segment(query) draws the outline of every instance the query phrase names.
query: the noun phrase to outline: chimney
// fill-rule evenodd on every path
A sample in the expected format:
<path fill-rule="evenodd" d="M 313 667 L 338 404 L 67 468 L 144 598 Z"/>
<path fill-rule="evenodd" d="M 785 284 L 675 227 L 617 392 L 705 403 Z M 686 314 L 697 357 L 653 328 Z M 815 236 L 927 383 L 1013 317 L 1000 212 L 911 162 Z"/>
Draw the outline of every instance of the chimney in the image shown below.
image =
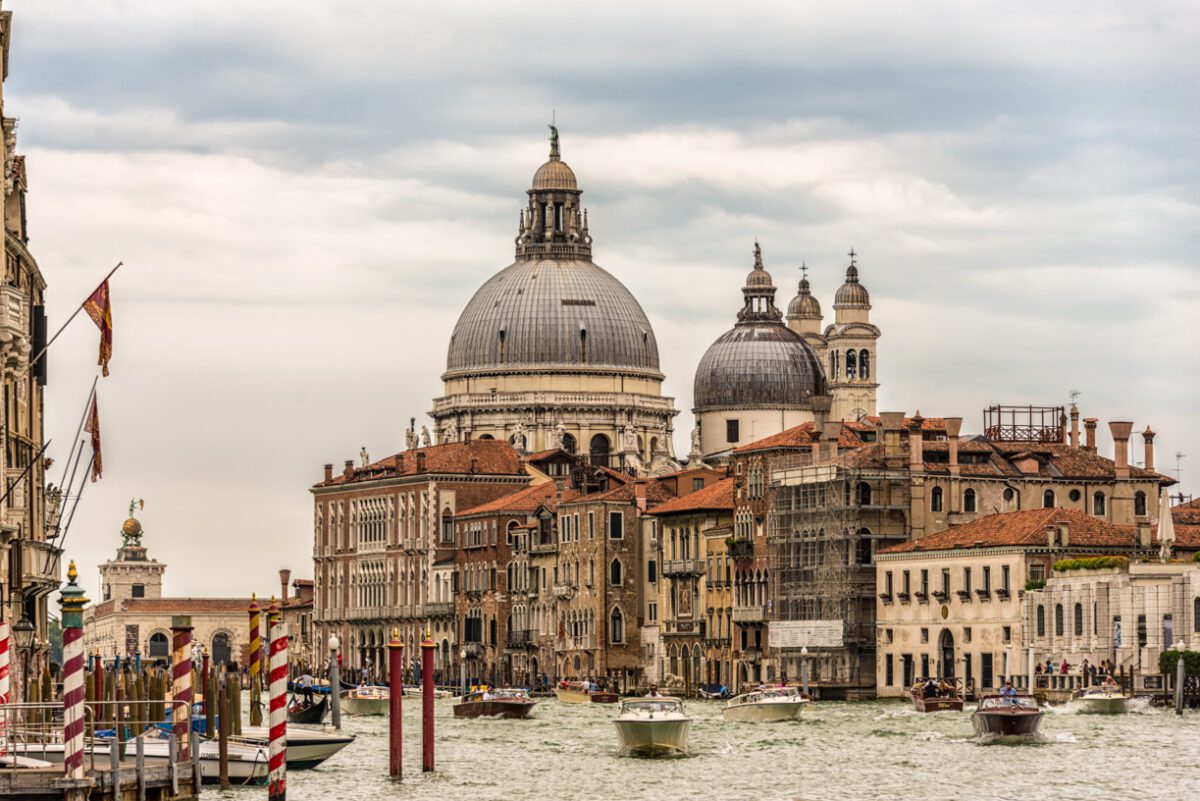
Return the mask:
<path fill-rule="evenodd" d="M 353 464 L 353 460 L 345 460 L 344 464 L 344 468 L 343 475 L 346 477 L 352 477 L 354 472 Z"/>
<path fill-rule="evenodd" d="M 1098 418 L 1084 418 L 1086 444 L 1084 449 L 1091 452 L 1095 453 L 1097 449 L 1096 444 L 1096 430 L 1098 422 Z"/>
<path fill-rule="evenodd" d="M 880 414 L 883 437 L 885 459 L 890 459 L 902 465 L 903 453 L 900 434 L 900 430 L 903 425 L 904 412 L 884 412 Z"/>
<path fill-rule="evenodd" d="M 909 459 L 911 471 L 923 471 L 924 467 L 923 442 L 922 427 L 924 420 L 918 409 L 909 423 Z"/>
<path fill-rule="evenodd" d="M 823 425 L 822 434 L 826 444 L 827 459 L 830 463 L 837 461 L 840 436 L 843 425 L 839 420 L 834 422 L 827 422 Z"/>
<path fill-rule="evenodd" d="M 333 467 L 332 463 L 326 463 L 324 466 L 324 482 L 330 482 L 333 477 Z"/>
<path fill-rule="evenodd" d="M 1059 526 L 1060 542 L 1061 546 L 1065 548 L 1070 546 L 1069 531 L 1069 524 L 1066 522 L 1062 522 Z"/>
<path fill-rule="evenodd" d="M 1133 422 L 1113 421 L 1109 425 L 1114 444 L 1114 460 L 1116 464 L 1116 476 L 1121 477 L 1129 477 L 1129 441 L 1131 437 Z"/>
<path fill-rule="evenodd" d="M 1144 469 L 1152 471 L 1155 469 L 1154 464 L 1154 442 L 1155 432 L 1149 426 L 1141 433 L 1144 441 Z"/>
<path fill-rule="evenodd" d="M 284 569 L 279 570 L 279 576 L 281 584 L 281 604 L 286 603 L 289 599 L 289 588 L 291 572 L 290 569 Z"/>
<path fill-rule="evenodd" d="M 424 450 L 419 450 L 416 454 L 416 473 L 422 473 L 426 472 L 426 454 Z"/>
<path fill-rule="evenodd" d="M 812 433 L 811 446 L 811 463 L 815 465 L 822 461 L 821 452 L 821 429 L 815 426 Z"/>
<path fill-rule="evenodd" d="M 1067 444 L 1067 416 L 1064 414 L 1060 414 L 1059 421 L 1059 426 L 1060 444 Z"/>
<path fill-rule="evenodd" d="M 1152 548 L 1152 530 L 1149 518 L 1145 516 L 1141 516 L 1136 519 L 1136 524 L 1138 541 L 1137 543 L 1140 548 L 1144 550 L 1148 550 Z"/>
<path fill-rule="evenodd" d="M 962 418 L 953 417 L 955 418 L 945 418 L 945 423 L 949 446 L 949 472 L 953 475 L 957 475 L 960 471 L 958 458 L 959 440 L 959 436 L 962 424 Z"/>
<path fill-rule="evenodd" d="M 1070 447 L 1075 448 L 1079 448 L 1079 412 L 1077 406 L 1073 403 L 1070 410 Z"/>
<path fill-rule="evenodd" d="M 479 460 L 476 455 L 472 455 L 470 461 L 470 466 L 469 470 L 470 474 L 477 474 L 479 471 Z"/>

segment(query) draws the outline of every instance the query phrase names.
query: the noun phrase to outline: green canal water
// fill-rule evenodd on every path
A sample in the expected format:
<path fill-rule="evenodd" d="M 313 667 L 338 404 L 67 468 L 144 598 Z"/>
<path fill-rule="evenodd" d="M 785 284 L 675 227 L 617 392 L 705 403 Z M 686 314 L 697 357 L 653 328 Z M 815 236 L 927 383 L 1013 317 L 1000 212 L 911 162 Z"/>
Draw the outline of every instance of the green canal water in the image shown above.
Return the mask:
<path fill-rule="evenodd" d="M 1019 801 L 1107 801 L 1115 799 L 1195 799 L 1200 796 L 1200 713 L 1177 716 L 1171 711 L 1141 707 L 1124 716 L 1084 715 L 1069 706 L 1047 710 L 1039 743 L 979 742 L 973 739 L 969 712 L 920 715 L 897 703 L 818 703 L 805 710 L 801 721 L 785 723 L 729 723 L 722 721 L 719 702 L 692 701 L 691 757 L 640 759 L 617 756 L 612 706 L 568 706 L 551 699 L 540 702 L 529 720 L 455 720 L 448 700 L 437 702 L 437 772 L 421 774 L 419 706 L 406 702 L 405 778 L 398 787 L 387 778 L 387 731 L 385 718 L 344 718 L 344 730 L 357 735 L 356 742 L 319 769 L 290 773 L 287 798 L 362 801 L 369 799 L 563 801 L 567 799 L 786 799 L 799 801 L 1001 799 Z M 266 794 L 262 789 L 205 792 L 203 797 L 258 798 Z"/>

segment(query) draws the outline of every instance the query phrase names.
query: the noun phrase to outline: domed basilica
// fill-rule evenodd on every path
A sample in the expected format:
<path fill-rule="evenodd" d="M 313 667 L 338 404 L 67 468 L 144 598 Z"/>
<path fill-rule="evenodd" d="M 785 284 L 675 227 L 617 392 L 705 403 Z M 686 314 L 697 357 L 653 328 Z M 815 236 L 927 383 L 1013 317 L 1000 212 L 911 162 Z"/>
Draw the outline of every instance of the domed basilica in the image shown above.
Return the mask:
<path fill-rule="evenodd" d="M 535 171 L 526 206 L 519 215 L 515 261 L 488 279 L 466 305 L 450 337 L 443 393 L 431 410 L 439 443 L 484 438 L 505 439 L 526 453 L 559 447 L 587 455 L 592 463 L 652 474 L 678 470 L 673 444 L 674 399 L 661 395 L 662 374 L 654 331 L 638 301 L 619 280 L 593 262 L 587 214 L 574 172 L 561 158 L 557 130 L 552 128 L 549 160 Z M 696 421 L 689 460 L 721 460 L 731 449 L 817 418 L 856 419 L 876 413 L 875 343 L 881 332 L 869 322 L 870 297 L 859 281 L 853 250 L 844 283 L 834 298 L 835 322 L 822 331 L 822 312 L 805 275 L 785 316 L 775 305 L 776 290 L 756 242 L 753 266 L 742 289 L 743 305 L 733 328 L 718 338 L 702 357 L 695 375 L 694 410 Z"/>

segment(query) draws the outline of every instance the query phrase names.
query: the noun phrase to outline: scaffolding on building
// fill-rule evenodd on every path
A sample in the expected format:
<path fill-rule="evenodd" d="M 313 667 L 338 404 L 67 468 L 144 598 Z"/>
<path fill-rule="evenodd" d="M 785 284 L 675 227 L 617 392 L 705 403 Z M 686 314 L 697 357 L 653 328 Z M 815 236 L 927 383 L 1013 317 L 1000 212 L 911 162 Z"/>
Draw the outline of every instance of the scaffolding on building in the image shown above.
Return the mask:
<path fill-rule="evenodd" d="M 797 679 L 801 648 L 807 648 L 814 680 L 824 688 L 838 687 L 849 693 L 875 685 L 875 588 L 874 553 L 885 547 L 907 541 L 910 486 L 907 470 L 878 467 L 853 467 L 835 463 L 810 465 L 801 456 L 793 466 L 785 463 L 773 466 L 768 550 L 771 568 L 770 646 L 784 675 Z M 817 631 L 825 631 L 825 638 L 813 635 Z M 839 622 L 840 639 L 833 635 Z"/>

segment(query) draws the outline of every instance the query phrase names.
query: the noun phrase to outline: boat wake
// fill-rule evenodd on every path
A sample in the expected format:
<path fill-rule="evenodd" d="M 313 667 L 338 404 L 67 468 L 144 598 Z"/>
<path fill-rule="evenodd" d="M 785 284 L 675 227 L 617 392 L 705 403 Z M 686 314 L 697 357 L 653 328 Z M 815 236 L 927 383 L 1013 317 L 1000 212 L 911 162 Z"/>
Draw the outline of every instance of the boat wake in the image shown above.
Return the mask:
<path fill-rule="evenodd" d="M 986 733 L 973 738 L 975 743 L 981 745 L 1021 746 L 1030 745 L 1046 745 L 1057 741 L 1039 732 L 1031 735 L 1001 735 Z"/>

